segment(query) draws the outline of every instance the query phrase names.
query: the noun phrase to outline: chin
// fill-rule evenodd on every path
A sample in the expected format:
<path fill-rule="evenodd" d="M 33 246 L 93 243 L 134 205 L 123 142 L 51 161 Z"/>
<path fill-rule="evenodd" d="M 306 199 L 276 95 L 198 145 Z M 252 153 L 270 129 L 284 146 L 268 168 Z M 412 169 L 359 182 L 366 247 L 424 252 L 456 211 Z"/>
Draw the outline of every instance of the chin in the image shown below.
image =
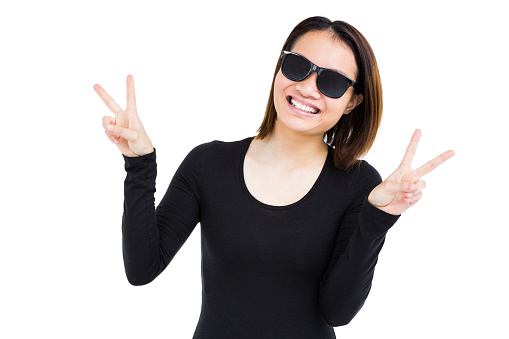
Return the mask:
<path fill-rule="evenodd" d="M 299 118 L 291 117 L 281 117 L 278 115 L 276 122 L 277 128 L 282 129 L 296 133 L 304 135 L 316 135 L 322 137 L 324 132 L 321 132 L 322 129 L 317 130 L 317 126 L 306 121 L 300 120 Z"/>

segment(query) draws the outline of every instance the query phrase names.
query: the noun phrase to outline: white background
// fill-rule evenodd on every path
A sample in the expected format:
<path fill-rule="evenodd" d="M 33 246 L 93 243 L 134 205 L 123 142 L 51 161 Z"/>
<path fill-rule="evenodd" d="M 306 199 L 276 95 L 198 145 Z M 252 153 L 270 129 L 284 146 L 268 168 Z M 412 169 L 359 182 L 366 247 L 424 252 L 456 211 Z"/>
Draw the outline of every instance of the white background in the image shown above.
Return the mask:
<path fill-rule="evenodd" d="M 100 120 L 111 113 L 92 88 L 98 82 L 124 108 L 127 74 L 133 74 L 139 115 L 158 153 L 156 205 L 161 199 L 178 165 L 193 146 L 213 140 L 232 141 L 255 135 L 262 119 L 276 62 L 285 39 L 295 25 L 309 16 L 320 15 L 352 24 L 369 40 L 377 58 L 384 90 L 384 118 L 375 144 L 366 158 L 385 178 L 398 166 L 416 127 L 423 131 L 414 164 L 416 168 L 450 148 L 457 154 L 425 178 L 427 185 L 421 201 L 405 213 L 389 232 L 375 272 L 372 290 L 363 308 L 348 326 L 334 328 L 339 338 L 508 338 L 509 332 L 504 324 L 508 317 L 507 238 L 507 142 L 504 136 L 508 122 L 507 91 L 508 66 L 506 13 L 500 1 L 272 1 L 263 2 L 177 1 L 82 1 L 30 1 L 4 2 L 0 9 L 0 69 L 2 172 L 0 259 L 1 338 L 192 338 L 201 307 L 200 236 L 199 225 L 165 271 L 151 285 L 132 287 L 125 278 L 121 247 L 121 219 L 123 208 L 124 161 L 116 146 L 107 139 Z"/>

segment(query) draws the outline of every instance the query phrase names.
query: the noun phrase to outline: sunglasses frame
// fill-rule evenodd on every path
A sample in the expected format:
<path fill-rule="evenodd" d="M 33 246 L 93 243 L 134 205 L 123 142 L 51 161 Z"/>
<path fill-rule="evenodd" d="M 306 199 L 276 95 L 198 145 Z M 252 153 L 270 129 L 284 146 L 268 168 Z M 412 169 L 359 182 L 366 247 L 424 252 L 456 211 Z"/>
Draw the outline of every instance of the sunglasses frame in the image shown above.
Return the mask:
<path fill-rule="evenodd" d="M 328 97 L 333 98 L 340 98 L 346 91 L 350 87 L 354 87 L 354 90 L 358 93 L 363 93 L 361 86 L 351 79 L 344 75 L 334 70 L 320 67 L 316 65 L 310 61 L 306 58 L 296 53 L 287 50 L 283 50 L 281 57 L 281 71 L 285 77 L 293 81 L 301 81 L 306 79 L 313 71 L 317 73 L 317 87 L 321 93 Z M 324 70 L 339 74 L 343 78 L 347 79 L 348 85 L 344 92 L 339 96 L 335 97 L 328 95 L 322 91 L 318 85 L 318 80 L 321 74 Z M 288 54 L 292 54 L 304 59 L 309 63 L 310 67 L 307 73 L 303 78 L 299 79 L 293 79 L 291 78 L 283 72 L 283 64 L 285 59 Z"/>

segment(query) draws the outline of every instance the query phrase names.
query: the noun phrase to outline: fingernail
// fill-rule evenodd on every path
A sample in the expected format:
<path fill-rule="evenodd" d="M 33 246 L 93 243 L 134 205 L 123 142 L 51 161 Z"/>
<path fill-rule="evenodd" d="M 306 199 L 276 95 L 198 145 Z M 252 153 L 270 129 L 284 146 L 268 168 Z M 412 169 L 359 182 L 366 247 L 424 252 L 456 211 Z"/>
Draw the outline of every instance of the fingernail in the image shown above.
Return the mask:
<path fill-rule="evenodd" d="M 111 132 L 113 131 L 114 127 L 114 125 L 110 125 L 106 127 L 108 128 L 107 129 Z"/>
<path fill-rule="evenodd" d="M 410 190 L 415 190 L 417 188 L 415 184 L 413 184 L 410 186 Z"/>

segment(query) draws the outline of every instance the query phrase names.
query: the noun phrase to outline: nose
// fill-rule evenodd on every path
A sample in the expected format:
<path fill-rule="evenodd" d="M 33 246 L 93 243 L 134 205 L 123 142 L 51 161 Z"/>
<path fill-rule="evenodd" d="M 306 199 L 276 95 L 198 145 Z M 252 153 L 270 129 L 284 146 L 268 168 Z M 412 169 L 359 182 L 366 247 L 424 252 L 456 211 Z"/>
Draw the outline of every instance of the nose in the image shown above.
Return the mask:
<path fill-rule="evenodd" d="M 319 99 L 320 97 L 320 93 L 317 87 L 317 78 L 318 74 L 316 72 L 312 72 L 307 78 L 301 81 L 296 83 L 295 88 L 295 89 L 301 93 L 303 97 L 310 97 L 315 99 Z"/>

